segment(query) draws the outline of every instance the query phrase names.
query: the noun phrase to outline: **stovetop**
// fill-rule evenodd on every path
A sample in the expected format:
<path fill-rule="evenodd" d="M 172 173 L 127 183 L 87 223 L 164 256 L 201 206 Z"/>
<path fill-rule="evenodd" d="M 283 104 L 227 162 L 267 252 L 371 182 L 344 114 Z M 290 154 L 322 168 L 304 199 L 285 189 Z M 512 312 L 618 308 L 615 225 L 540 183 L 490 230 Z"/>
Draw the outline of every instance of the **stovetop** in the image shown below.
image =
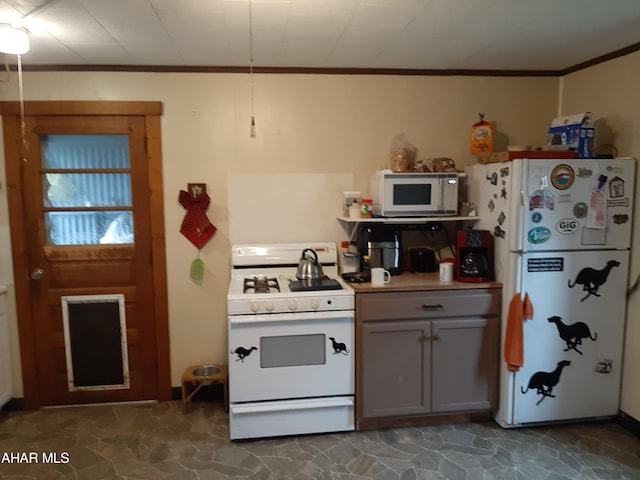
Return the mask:
<path fill-rule="evenodd" d="M 241 245 L 232 245 L 232 264 L 231 277 L 227 297 L 228 311 L 229 315 L 283 313 L 354 309 L 354 291 L 338 274 L 336 263 L 337 257 L 335 244 L 329 243 L 297 244 Z M 306 248 L 313 248 L 317 253 L 326 278 L 314 284 L 306 282 L 302 283 L 296 278 L 297 267 L 302 251 Z"/>
<path fill-rule="evenodd" d="M 334 283 L 338 285 L 340 289 L 327 289 L 322 286 L 318 289 L 295 289 L 300 283 L 290 267 L 285 269 L 285 273 L 271 270 L 263 272 L 259 271 L 246 272 L 242 270 L 233 270 L 227 297 L 228 315 L 282 313 L 312 311 L 341 310 L 354 309 L 354 290 L 338 276 L 336 271 L 331 267 L 324 270 L 328 277 L 324 281 L 325 285 Z M 253 288 L 245 292 L 246 284 L 253 285 L 253 281 L 249 279 L 255 275 L 259 275 L 268 280 L 268 291 L 257 292 Z"/>

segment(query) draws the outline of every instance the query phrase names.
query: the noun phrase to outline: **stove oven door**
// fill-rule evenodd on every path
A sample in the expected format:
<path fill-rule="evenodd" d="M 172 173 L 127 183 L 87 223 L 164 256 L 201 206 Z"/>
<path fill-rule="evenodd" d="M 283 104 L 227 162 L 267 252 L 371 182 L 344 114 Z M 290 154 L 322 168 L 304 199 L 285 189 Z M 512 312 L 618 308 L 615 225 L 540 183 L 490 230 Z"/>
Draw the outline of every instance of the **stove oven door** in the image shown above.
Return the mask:
<path fill-rule="evenodd" d="M 229 316 L 229 345 L 230 349 L 229 372 L 229 397 L 231 403 L 353 395 L 355 389 L 354 358 L 354 311 L 337 311 L 333 312 L 314 312 L 256 315 Z"/>

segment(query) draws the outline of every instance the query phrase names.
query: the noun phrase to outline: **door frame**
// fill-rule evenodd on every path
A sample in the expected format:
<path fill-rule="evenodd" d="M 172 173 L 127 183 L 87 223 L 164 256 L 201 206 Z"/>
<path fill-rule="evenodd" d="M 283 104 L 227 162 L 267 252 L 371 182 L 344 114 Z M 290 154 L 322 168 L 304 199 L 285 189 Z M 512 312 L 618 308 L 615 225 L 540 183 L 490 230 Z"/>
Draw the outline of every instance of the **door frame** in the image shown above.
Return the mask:
<path fill-rule="evenodd" d="M 22 110 L 25 116 L 135 116 L 144 117 L 149 188 L 152 264 L 156 330 L 156 367 L 158 400 L 170 400 L 172 396 L 170 362 L 165 227 L 164 222 L 161 135 L 160 119 L 163 112 L 162 102 L 96 101 L 26 101 L 22 109 L 18 101 L 1 101 L 0 114 L 3 118 L 3 129 L 5 164 L 15 290 L 23 389 L 24 408 L 31 409 L 40 407 L 39 389 L 36 368 L 36 356 L 34 338 L 35 327 L 30 304 L 29 262 L 25 223 L 22 215 L 25 205 L 21 184 L 21 165 L 25 156 L 22 144 Z"/>

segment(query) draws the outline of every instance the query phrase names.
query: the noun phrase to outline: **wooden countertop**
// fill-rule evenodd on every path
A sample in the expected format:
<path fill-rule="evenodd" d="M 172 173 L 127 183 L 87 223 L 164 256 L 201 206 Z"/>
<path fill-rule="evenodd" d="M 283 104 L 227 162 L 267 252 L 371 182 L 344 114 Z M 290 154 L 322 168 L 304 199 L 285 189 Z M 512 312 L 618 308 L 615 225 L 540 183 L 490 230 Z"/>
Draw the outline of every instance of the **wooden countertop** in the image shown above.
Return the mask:
<path fill-rule="evenodd" d="M 440 282 L 438 272 L 430 273 L 414 273 L 406 272 L 399 275 L 391 276 L 391 282 L 382 286 L 372 286 L 370 282 L 362 283 L 349 283 L 356 293 L 389 292 L 416 291 L 441 290 L 460 290 L 477 289 L 498 288 L 502 288 L 502 283 L 498 282 L 474 283 L 456 282 Z"/>

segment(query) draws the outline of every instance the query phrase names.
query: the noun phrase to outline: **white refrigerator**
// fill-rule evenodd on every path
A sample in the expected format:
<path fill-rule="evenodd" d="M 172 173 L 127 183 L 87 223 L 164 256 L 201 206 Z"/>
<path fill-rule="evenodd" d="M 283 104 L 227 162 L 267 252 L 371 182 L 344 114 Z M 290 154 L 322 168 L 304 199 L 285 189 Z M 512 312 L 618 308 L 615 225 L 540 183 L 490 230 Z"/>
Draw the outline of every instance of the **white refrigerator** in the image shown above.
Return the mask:
<path fill-rule="evenodd" d="M 635 174 L 635 160 L 627 157 L 610 160 L 590 159 L 562 160 L 519 159 L 506 162 L 468 167 L 469 200 L 477 204 L 479 220 L 473 228 L 489 230 L 494 234 L 495 279 L 503 283 L 499 408 L 494 419 L 504 427 L 509 427 L 612 416 L 618 413 L 628 277 L 628 264 L 632 227 Z M 533 311 L 532 319 L 521 318 L 527 295 Z M 520 362 L 511 353 L 505 356 L 506 341 L 510 352 L 521 352 Z"/>

